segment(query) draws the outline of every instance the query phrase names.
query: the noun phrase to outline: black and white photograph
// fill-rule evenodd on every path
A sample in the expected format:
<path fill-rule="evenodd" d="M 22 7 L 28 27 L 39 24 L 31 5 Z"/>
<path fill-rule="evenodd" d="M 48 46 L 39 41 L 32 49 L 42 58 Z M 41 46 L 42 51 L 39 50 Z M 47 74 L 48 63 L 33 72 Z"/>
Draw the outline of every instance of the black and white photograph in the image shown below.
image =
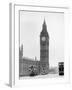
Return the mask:
<path fill-rule="evenodd" d="M 39 86 L 53 84 L 59 84 L 68 83 L 70 80 L 70 69 L 69 44 L 69 8 L 67 7 L 50 6 L 30 5 L 25 5 L 22 3 L 12 4 L 11 2 L 10 7 L 10 46 L 10 60 L 9 65 L 10 69 L 9 78 L 9 82 L 11 86 L 11 87 L 16 86 L 32 86 Z"/>
<path fill-rule="evenodd" d="M 72 0 L 1 0 L 0 3 L 1 14 L 0 15 L 0 23 L 1 21 L 0 28 L 1 26 L 0 33 L 0 49 L 1 53 L 0 54 L 0 90 L 10 90 L 10 88 L 24 90 L 55 90 L 72 90 L 72 77 L 71 79 L 72 73 L 72 48 Z"/>
<path fill-rule="evenodd" d="M 21 79 L 30 78 L 60 78 L 58 77 L 63 78 L 64 76 L 64 59 L 65 61 L 64 54 L 64 44 L 65 36 L 64 19 L 64 12 L 55 12 L 45 11 L 23 10 L 19 10 L 19 77 L 21 81 Z"/>

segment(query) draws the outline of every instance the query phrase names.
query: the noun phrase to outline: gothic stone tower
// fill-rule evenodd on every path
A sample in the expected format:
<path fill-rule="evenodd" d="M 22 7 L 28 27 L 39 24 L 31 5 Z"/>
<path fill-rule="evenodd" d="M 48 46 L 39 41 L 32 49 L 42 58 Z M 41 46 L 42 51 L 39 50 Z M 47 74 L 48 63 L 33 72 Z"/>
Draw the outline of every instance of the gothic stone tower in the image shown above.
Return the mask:
<path fill-rule="evenodd" d="M 45 75 L 43 74 L 48 74 L 49 68 L 49 36 L 47 30 L 47 28 L 45 20 L 44 19 L 43 27 L 42 25 L 42 30 L 40 34 L 40 74 Z"/>

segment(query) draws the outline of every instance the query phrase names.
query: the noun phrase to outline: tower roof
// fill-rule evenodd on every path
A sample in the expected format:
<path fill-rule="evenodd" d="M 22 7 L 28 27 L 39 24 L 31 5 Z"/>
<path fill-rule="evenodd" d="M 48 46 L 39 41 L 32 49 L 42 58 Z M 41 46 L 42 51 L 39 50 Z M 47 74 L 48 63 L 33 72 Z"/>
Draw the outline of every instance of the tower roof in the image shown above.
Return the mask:
<path fill-rule="evenodd" d="M 45 18 L 44 19 L 43 26 L 42 27 L 42 31 L 43 31 L 47 32 L 47 28 Z"/>
<path fill-rule="evenodd" d="M 44 17 L 44 20 L 43 25 L 46 25 L 46 22 Z"/>
<path fill-rule="evenodd" d="M 49 37 L 47 30 L 47 28 L 45 19 L 44 17 L 44 21 L 42 27 L 41 35 L 45 35 Z"/>

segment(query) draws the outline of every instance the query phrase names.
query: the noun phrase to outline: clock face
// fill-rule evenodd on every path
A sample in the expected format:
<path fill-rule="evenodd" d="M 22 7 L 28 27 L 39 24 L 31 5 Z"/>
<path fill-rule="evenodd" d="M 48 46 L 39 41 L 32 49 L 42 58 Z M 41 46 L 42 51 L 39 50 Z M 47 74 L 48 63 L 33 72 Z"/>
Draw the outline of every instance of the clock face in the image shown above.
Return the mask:
<path fill-rule="evenodd" d="M 42 41 L 45 41 L 47 39 L 44 37 L 42 37 Z"/>

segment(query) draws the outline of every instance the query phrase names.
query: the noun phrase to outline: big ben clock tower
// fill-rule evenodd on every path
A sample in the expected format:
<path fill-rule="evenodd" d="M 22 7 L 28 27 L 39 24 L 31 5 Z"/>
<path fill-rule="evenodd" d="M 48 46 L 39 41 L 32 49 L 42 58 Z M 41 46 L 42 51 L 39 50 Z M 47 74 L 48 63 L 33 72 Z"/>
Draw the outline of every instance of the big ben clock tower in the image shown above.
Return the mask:
<path fill-rule="evenodd" d="M 40 74 L 44 74 L 42 75 L 47 74 L 48 74 L 49 68 L 49 36 L 47 30 L 47 28 L 45 20 L 44 19 L 43 27 L 42 25 L 42 30 L 40 34 Z"/>

